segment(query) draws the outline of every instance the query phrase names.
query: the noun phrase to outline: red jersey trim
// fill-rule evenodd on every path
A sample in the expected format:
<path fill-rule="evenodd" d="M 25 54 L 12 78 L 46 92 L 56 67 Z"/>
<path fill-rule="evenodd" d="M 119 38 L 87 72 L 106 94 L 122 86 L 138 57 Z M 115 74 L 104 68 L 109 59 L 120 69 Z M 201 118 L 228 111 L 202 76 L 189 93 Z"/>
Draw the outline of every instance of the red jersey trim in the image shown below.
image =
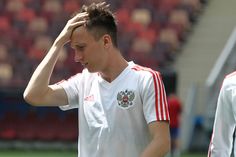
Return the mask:
<path fill-rule="evenodd" d="M 232 77 L 232 76 L 236 75 L 236 71 L 235 71 L 231 73 L 227 75 L 226 74 L 226 78 Z"/>
<path fill-rule="evenodd" d="M 163 85 L 159 72 L 153 70 L 149 68 L 144 67 L 137 65 L 132 68 L 133 69 L 137 71 L 147 71 L 151 73 L 153 77 L 154 82 L 155 98 L 155 102 L 156 116 L 157 120 L 168 120 L 170 119 L 169 116 L 167 101 L 165 93 L 164 85 Z"/>
<path fill-rule="evenodd" d="M 73 78 L 82 73 L 78 73 L 76 74 L 71 76 L 67 79 L 63 79 L 60 81 L 55 84 L 60 84 Z"/>

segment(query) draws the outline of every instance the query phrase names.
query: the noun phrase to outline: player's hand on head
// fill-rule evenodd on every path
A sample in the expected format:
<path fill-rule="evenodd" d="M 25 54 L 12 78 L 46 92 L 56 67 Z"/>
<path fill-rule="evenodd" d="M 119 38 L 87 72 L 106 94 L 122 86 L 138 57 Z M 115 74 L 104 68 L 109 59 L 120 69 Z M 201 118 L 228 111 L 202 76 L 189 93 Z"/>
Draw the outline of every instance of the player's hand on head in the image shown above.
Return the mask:
<path fill-rule="evenodd" d="M 63 45 L 70 41 L 70 38 L 72 34 L 72 31 L 77 27 L 79 27 L 85 24 L 86 22 L 87 16 L 88 18 L 88 13 L 86 12 L 82 12 L 84 13 L 79 13 L 74 16 L 74 17 L 69 20 L 68 21 L 64 28 L 61 32 L 57 38 L 57 41 L 61 43 Z"/>

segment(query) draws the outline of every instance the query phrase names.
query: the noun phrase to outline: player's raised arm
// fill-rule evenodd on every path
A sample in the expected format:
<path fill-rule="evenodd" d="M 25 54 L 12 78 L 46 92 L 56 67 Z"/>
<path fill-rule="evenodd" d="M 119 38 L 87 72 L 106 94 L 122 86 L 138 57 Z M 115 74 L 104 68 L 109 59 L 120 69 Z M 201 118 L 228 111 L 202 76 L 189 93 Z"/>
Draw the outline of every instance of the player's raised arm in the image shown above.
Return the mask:
<path fill-rule="evenodd" d="M 63 46 L 68 42 L 70 41 L 71 34 L 75 27 L 77 27 L 81 26 L 85 24 L 86 20 L 85 20 L 88 15 L 85 11 L 84 13 L 79 13 L 71 19 L 68 21 L 66 25 L 62 31 L 56 39 L 53 44 L 49 51 L 42 61 L 38 66 L 34 72 L 24 92 L 24 99 L 29 103 L 33 105 L 40 106 L 53 106 L 64 105 L 68 103 L 67 97 L 65 92 L 63 88 L 59 86 L 55 85 L 50 86 L 49 83 L 51 76 L 53 70 L 59 56 L 60 51 Z"/>

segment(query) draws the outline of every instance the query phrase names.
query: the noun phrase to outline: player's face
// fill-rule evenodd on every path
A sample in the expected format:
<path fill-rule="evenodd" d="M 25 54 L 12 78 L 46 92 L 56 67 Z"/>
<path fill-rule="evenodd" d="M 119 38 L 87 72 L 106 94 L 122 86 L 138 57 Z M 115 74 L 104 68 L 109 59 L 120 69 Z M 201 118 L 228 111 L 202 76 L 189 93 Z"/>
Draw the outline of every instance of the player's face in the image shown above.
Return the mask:
<path fill-rule="evenodd" d="M 75 53 L 74 59 L 75 61 L 80 63 L 91 72 L 98 72 L 103 70 L 106 63 L 107 56 L 107 52 L 105 50 L 104 45 L 102 39 L 99 39 L 97 42 L 95 39 L 92 35 L 92 34 L 87 31 L 84 27 L 78 27 L 73 33 L 71 39 L 71 47 L 74 49 Z"/>

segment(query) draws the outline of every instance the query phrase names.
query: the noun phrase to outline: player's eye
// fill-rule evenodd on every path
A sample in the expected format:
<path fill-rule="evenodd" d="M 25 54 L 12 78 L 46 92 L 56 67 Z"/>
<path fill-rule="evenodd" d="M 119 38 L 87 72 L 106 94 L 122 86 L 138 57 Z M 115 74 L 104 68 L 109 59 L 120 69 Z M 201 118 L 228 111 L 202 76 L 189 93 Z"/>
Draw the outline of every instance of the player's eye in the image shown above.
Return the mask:
<path fill-rule="evenodd" d="M 85 47 L 84 45 L 74 45 L 76 46 L 72 46 L 70 47 L 76 51 L 84 51 Z"/>
<path fill-rule="evenodd" d="M 83 51 L 85 48 L 85 46 L 81 46 L 77 45 L 76 48 L 78 50 Z"/>

